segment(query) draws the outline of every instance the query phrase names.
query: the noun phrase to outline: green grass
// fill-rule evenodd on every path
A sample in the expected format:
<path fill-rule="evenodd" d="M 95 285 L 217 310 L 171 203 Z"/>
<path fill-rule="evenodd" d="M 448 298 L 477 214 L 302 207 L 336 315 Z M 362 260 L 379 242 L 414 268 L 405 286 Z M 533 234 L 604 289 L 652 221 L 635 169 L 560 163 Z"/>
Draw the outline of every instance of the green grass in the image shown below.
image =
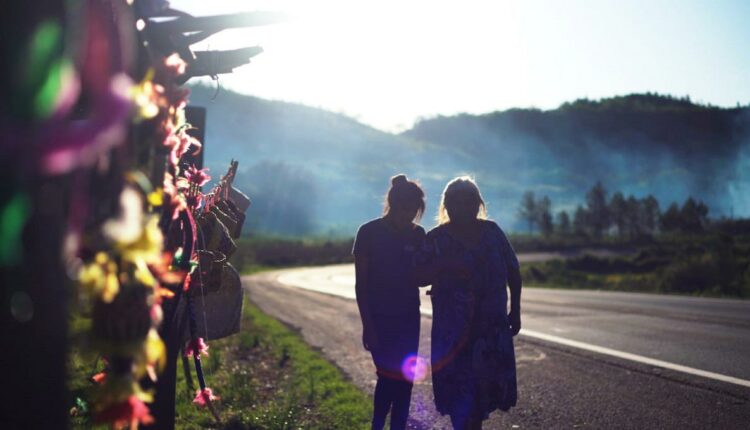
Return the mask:
<path fill-rule="evenodd" d="M 300 429 L 368 429 L 371 415 L 371 399 L 351 383 L 339 369 L 325 359 L 321 353 L 308 346 L 297 332 L 262 312 L 258 307 L 246 300 L 243 315 L 241 332 L 228 338 L 209 342 L 209 356 L 204 359 L 204 369 L 208 386 L 222 399 L 216 405 L 222 420 L 217 424 L 209 412 L 191 404 L 196 390 L 190 389 L 179 360 L 177 374 L 176 429 L 264 429 L 273 430 Z M 93 368 L 92 358 L 84 359 L 77 348 L 70 355 L 70 386 L 81 399 L 87 398 L 87 379 Z M 78 407 L 79 415 L 70 419 L 73 428 L 90 428 L 86 416 Z M 195 380 L 191 361 L 191 371 Z M 192 384 L 197 387 L 197 379 Z"/>

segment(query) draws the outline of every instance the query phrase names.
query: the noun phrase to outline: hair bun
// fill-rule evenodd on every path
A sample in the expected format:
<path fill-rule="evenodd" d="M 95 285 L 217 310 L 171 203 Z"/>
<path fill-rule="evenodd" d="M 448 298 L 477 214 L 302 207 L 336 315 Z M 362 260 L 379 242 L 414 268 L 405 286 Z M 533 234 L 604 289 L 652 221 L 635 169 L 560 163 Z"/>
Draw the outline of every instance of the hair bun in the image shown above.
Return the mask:
<path fill-rule="evenodd" d="M 391 182 L 392 186 L 401 185 L 405 185 L 408 181 L 407 176 L 403 174 L 400 174 L 393 177 L 392 176 Z"/>

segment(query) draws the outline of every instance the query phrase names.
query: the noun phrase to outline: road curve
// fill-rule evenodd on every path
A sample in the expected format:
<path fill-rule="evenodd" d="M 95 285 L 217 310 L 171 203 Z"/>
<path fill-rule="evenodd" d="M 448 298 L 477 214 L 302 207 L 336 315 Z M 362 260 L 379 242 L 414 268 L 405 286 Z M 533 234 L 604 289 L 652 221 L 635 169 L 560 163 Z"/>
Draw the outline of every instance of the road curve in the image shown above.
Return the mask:
<path fill-rule="evenodd" d="M 510 414 L 494 413 L 484 428 L 508 428 L 515 425 L 525 428 L 747 428 L 750 421 L 750 387 L 737 383 L 750 378 L 750 302 L 743 301 L 587 291 L 572 291 L 526 288 L 523 295 L 524 334 L 516 339 L 519 379 L 519 404 Z M 360 346 L 361 330 L 354 297 L 352 265 L 294 269 L 247 277 L 243 280 L 252 300 L 267 312 L 300 329 L 306 340 L 319 348 L 361 387 L 370 393 L 374 383 L 374 371 L 368 355 Z M 428 380 L 416 388 L 412 405 L 410 428 L 449 428 L 446 420 L 432 408 L 431 386 Z M 423 316 L 420 355 L 429 355 L 430 300 L 422 297 Z M 683 369 L 703 371 L 709 376 L 688 372 Z M 710 375 L 728 376 L 728 381 Z M 653 361 L 638 361 L 639 356 Z"/>

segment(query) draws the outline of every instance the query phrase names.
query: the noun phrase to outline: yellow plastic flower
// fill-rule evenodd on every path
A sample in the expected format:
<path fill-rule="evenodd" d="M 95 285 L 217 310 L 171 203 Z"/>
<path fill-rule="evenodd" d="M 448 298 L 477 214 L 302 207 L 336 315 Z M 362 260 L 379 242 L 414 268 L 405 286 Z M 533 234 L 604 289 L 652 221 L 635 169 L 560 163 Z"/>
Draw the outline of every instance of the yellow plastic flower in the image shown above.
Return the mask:
<path fill-rule="evenodd" d="M 117 274 L 118 270 L 117 264 L 110 259 L 109 255 L 104 252 L 100 252 L 96 254 L 94 261 L 83 266 L 80 271 L 79 278 L 80 284 L 86 289 L 106 303 L 111 303 L 119 291 L 120 285 Z"/>
<path fill-rule="evenodd" d="M 115 244 L 115 248 L 120 251 L 123 260 L 135 264 L 137 268 L 139 264 L 144 263 L 149 264 L 159 262 L 162 256 L 163 235 L 158 225 L 158 216 L 149 216 L 138 237 L 134 241 L 125 243 L 119 242 Z"/>
<path fill-rule="evenodd" d="M 157 331 L 152 328 L 148 334 L 145 346 L 146 350 L 146 359 L 148 364 L 155 365 L 159 372 L 163 370 L 166 364 L 166 348 L 162 340 L 159 336 Z"/>
<path fill-rule="evenodd" d="M 159 207 L 163 205 L 163 189 L 161 188 L 157 188 L 157 189 L 153 191 L 147 195 L 147 200 L 150 205 L 154 207 Z"/>
<path fill-rule="evenodd" d="M 142 119 L 149 119 L 153 118 L 159 114 L 160 104 L 160 98 L 162 97 L 164 89 L 160 85 L 154 84 L 152 80 L 154 75 L 153 69 L 149 69 L 144 78 L 139 84 L 132 87 L 131 92 L 131 96 L 135 104 L 138 108 L 138 116 Z"/>
<path fill-rule="evenodd" d="M 135 268 L 134 272 L 134 276 L 137 281 L 141 284 L 148 287 L 155 288 L 158 284 L 158 282 L 151 272 L 146 263 L 143 259 L 138 259 L 133 262 Z"/>

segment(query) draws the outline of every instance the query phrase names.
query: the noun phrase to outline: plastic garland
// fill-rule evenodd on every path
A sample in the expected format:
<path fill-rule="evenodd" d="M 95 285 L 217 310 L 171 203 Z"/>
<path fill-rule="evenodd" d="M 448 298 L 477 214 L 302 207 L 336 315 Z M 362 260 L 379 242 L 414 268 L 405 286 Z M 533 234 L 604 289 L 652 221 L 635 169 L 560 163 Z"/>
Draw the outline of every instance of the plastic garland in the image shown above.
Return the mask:
<path fill-rule="evenodd" d="M 196 269 L 197 257 L 191 248 L 188 253 L 184 243 L 172 244 L 173 250 L 167 249 L 160 225 L 160 218 L 167 218 L 171 230 L 178 229 L 180 240 L 193 242 L 196 226 L 191 213 L 200 206 L 202 199 L 200 189 L 210 178 L 206 171 L 192 167 L 185 172 L 180 171 L 180 160 L 187 152 L 200 150 L 201 143 L 186 132 L 191 126 L 184 121 L 188 90 L 178 87 L 173 81 L 186 70 L 184 62 L 175 54 L 165 59 L 160 69 L 149 71 L 144 80 L 130 89 L 131 99 L 135 108 L 134 121 L 156 120 L 169 156 L 160 190 L 152 190 L 142 175 L 130 174 L 120 197 L 120 217 L 103 223 L 100 233 L 106 240 L 107 247 L 98 251 L 80 270 L 79 283 L 93 298 L 93 333 L 95 349 L 106 359 L 107 369 L 93 378 L 100 384 L 95 397 L 94 420 L 98 423 L 110 423 L 117 427 L 128 425 L 132 428 L 153 422 L 147 404 L 153 400 L 153 393 L 142 390 L 139 381 L 146 376 L 155 381 L 166 362 L 166 350 L 157 330 L 162 318 L 161 303 L 175 295 L 168 286 L 179 285 L 188 291 L 191 277 L 185 267 Z M 211 406 L 211 402 L 219 398 L 204 383 L 196 395 L 195 403 L 200 406 Z M 208 347 L 199 337 L 184 349 L 198 360 L 207 353 Z M 167 217 L 160 217 L 157 211 L 165 213 Z"/>

